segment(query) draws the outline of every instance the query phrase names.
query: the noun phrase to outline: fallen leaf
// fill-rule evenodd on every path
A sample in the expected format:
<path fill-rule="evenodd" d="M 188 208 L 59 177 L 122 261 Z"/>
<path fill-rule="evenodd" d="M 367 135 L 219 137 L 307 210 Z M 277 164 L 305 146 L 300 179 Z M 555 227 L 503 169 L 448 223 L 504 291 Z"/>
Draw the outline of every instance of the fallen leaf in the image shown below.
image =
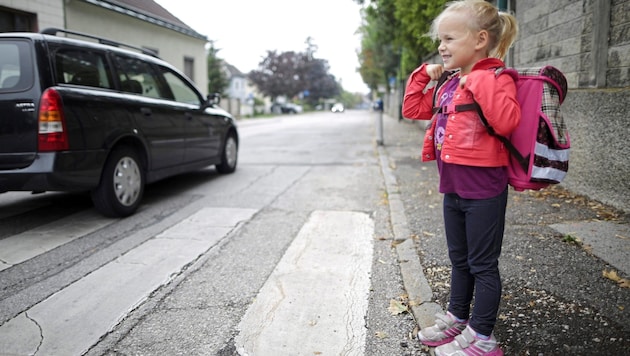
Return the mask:
<path fill-rule="evenodd" d="M 414 306 L 418 306 L 422 304 L 422 302 L 420 301 L 410 300 L 412 301 L 408 301 L 410 302 L 408 303 L 410 307 Z"/>
<path fill-rule="evenodd" d="M 387 338 L 388 336 L 388 334 L 384 332 L 380 331 L 377 331 L 375 334 L 375 336 L 381 339 Z"/>
<path fill-rule="evenodd" d="M 607 278 L 616 282 L 620 282 L 618 281 L 622 278 L 621 277 L 620 278 L 615 270 L 609 270 L 611 271 L 605 270 L 603 272 L 603 277 Z"/>
<path fill-rule="evenodd" d="M 416 325 L 412 331 L 409 336 L 410 336 L 409 338 L 413 340 L 414 339 L 416 339 L 417 335 L 420 330 L 420 327 Z"/>
<path fill-rule="evenodd" d="M 630 288 L 630 280 L 623 278 L 618 275 L 617 271 L 613 270 L 607 271 L 609 270 L 604 270 L 603 273 L 603 277 L 607 278 L 615 282 L 622 288 Z"/>
<path fill-rule="evenodd" d="M 408 307 L 401 302 L 397 300 L 391 298 L 390 303 L 390 304 L 388 308 L 389 312 L 393 315 L 398 315 L 404 313 L 408 311 Z"/>

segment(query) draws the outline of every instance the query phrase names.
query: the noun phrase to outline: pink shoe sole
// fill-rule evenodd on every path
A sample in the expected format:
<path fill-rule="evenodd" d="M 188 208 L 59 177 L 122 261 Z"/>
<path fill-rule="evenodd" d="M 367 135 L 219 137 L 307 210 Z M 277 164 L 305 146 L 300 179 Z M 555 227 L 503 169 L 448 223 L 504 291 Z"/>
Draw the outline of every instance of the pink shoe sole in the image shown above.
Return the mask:
<path fill-rule="evenodd" d="M 504 354 L 501 348 L 499 346 L 496 350 L 486 354 L 486 356 L 504 356 Z"/>

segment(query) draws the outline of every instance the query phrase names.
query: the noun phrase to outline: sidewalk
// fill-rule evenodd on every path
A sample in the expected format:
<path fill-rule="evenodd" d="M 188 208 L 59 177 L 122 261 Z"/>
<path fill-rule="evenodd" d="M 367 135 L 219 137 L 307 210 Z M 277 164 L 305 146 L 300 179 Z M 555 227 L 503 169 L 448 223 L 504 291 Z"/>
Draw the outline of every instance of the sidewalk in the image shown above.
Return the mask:
<path fill-rule="evenodd" d="M 503 296 L 495 331 L 506 355 L 582 355 L 601 354 L 603 349 L 607 355 L 627 355 L 630 349 L 630 288 L 619 283 L 618 279 L 630 279 L 630 214 L 563 190 L 560 186 L 538 192 L 510 192 L 503 249 L 500 264 L 503 283 Z M 421 163 L 419 156 L 424 127 L 419 122 L 401 121 L 384 115 L 383 145 L 378 147 L 386 183 L 395 238 L 401 242 L 397 247 L 401 271 L 413 314 L 420 326 L 432 325 L 435 312 L 441 312 L 446 308 L 449 294 L 450 269 L 443 229 L 441 197 L 437 189 L 438 176 L 435 162 Z"/>

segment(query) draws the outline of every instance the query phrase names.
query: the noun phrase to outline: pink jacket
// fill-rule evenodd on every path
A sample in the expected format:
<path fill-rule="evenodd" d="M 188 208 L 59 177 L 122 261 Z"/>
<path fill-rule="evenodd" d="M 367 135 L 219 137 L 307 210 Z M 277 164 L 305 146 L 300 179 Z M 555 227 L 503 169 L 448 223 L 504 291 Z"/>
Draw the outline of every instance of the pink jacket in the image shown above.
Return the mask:
<path fill-rule="evenodd" d="M 495 75 L 495 71 L 490 69 L 506 66 L 501 60 L 494 58 L 486 58 L 476 63 L 467 78 L 463 88 L 457 87 L 452 101 L 452 105 L 468 104 L 477 101 L 489 123 L 499 135 L 508 136 L 517 126 L 521 117 L 520 107 L 516 97 L 516 87 L 513 78 L 509 75 Z M 450 112 L 445 131 L 445 137 L 440 157 L 444 162 L 471 166 L 490 167 L 507 166 L 509 161 L 509 152 L 499 140 L 488 134 L 476 111 Z M 423 92 L 430 80 L 425 68 L 426 64 L 422 64 L 411 75 L 407 83 L 402 109 L 403 116 L 410 119 L 427 120 L 433 118 L 432 107 L 433 87 Z M 425 135 L 422 152 L 422 161 L 435 160 L 434 136 L 436 120 L 433 120 Z"/>

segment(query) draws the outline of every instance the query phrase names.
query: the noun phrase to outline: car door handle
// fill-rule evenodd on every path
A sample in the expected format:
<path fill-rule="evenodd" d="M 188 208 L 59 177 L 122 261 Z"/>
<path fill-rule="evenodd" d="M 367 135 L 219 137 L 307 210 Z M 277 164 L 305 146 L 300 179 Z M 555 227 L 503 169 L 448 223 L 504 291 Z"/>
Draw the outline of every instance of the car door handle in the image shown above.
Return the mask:
<path fill-rule="evenodd" d="M 191 113 L 187 112 L 183 115 L 189 120 L 192 120 L 193 119 L 193 115 Z"/>
<path fill-rule="evenodd" d="M 152 114 L 152 112 L 150 108 L 146 108 L 144 107 L 140 109 L 141 113 L 146 116 L 151 116 Z"/>

